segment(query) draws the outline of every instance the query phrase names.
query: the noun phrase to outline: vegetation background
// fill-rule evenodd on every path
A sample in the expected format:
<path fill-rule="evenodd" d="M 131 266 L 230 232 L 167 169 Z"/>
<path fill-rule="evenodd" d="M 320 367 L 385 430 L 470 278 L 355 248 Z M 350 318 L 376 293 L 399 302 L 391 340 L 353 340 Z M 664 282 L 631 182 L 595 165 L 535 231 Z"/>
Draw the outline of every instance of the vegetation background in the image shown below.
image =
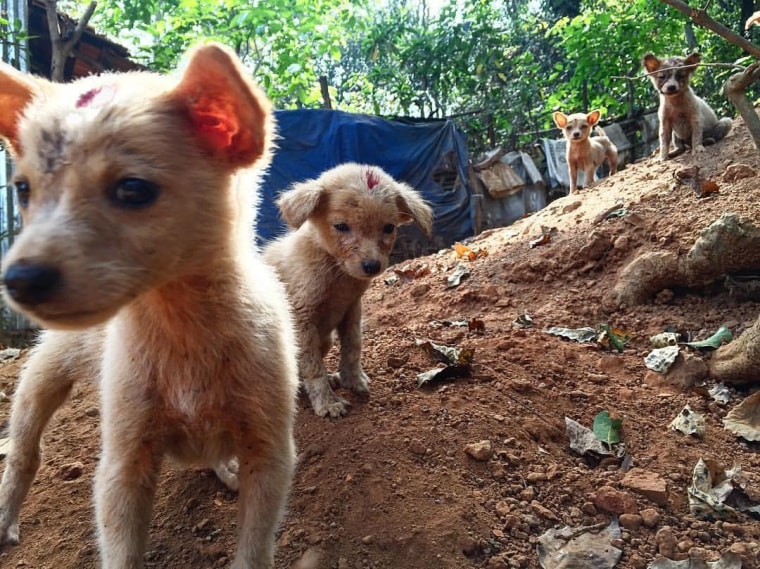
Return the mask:
<path fill-rule="evenodd" d="M 218 39 L 236 49 L 279 108 L 317 108 L 325 105 L 319 77 L 326 84 L 332 107 L 345 111 L 429 119 L 453 117 L 467 135 L 472 153 L 498 145 L 513 149 L 534 141 L 540 131 L 551 128 L 551 112 L 561 109 L 570 112 L 600 108 L 607 119 L 631 118 L 656 107 L 657 100 L 648 82 L 641 79 L 641 56 L 649 50 L 659 55 L 683 55 L 698 49 L 706 63 L 743 63 L 743 50 L 690 22 L 688 18 L 666 4 L 647 0 L 382 0 L 119 0 L 98 5 L 90 23 L 95 29 L 128 47 L 138 61 L 159 71 L 172 68 L 185 48 L 202 38 Z M 711 16 L 739 34 L 755 7 L 753 0 L 692 0 L 694 8 L 707 8 Z M 694 80 L 696 90 L 723 114 L 734 112 L 724 97 L 720 86 L 733 71 L 726 66 L 702 68 Z M 89 1 L 61 0 L 58 8 L 76 18 L 85 11 Z M 760 33 L 756 27 L 749 32 L 749 40 Z"/>

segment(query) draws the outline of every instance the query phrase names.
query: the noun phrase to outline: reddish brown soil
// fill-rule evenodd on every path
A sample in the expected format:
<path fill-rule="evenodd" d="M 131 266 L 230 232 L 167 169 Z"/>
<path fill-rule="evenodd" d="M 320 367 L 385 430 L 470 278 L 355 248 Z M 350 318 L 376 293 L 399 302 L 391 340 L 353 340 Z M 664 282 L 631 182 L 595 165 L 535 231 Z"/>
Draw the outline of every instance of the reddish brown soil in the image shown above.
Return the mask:
<path fill-rule="evenodd" d="M 645 368 L 649 337 L 671 324 L 701 340 L 726 323 L 737 336 L 758 318 L 760 303 L 733 297 L 718 283 L 710 287 L 661 293 L 652 304 L 630 308 L 603 302 L 622 267 L 643 250 L 687 251 L 700 231 L 728 211 L 760 224 L 760 158 L 742 125 L 697 160 L 703 174 L 719 183 L 719 194 L 699 200 L 688 186 L 674 184 L 673 171 L 694 162 L 690 153 L 667 163 L 646 160 L 575 196 L 562 198 L 532 217 L 474 239 L 469 245 L 488 254 L 468 263 L 470 275 L 457 289 L 444 283 L 457 262 L 451 249 L 411 262 L 417 269 L 426 263 L 430 273 L 396 285 L 385 284 L 392 271 L 377 279 L 365 298 L 364 366 L 373 379 L 371 396 L 366 401 L 344 393 L 353 403 L 349 415 L 339 420 L 319 419 L 301 399 L 297 425 L 299 464 L 279 542 L 277 569 L 437 569 L 537 567 L 536 541 L 549 527 L 609 523 L 611 514 L 594 505 L 594 493 L 607 485 L 631 497 L 653 526 L 623 528 L 621 569 L 643 568 L 656 557 L 662 537 L 670 526 L 681 558 L 691 551 L 712 560 L 730 548 L 744 556 L 744 568 L 760 567 L 760 523 L 745 517 L 733 523 L 698 520 L 689 514 L 686 490 L 699 457 L 740 464 L 755 491 L 760 485 L 760 445 L 744 442 L 722 428 L 722 417 L 752 389 L 734 389 L 731 403 L 724 408 L 705 396 L 704 390 L 686 387 Z M 57 414 L 44 438 L 44 461 L 21 515 L 21 545 L 0 553 L 0 567 L 63 569 L 98 567 L 90 487 L 99 449 L 97 399 L 92 385 L 78 385 L 70 402 Z M 207 469 L 167 467 L 163 475 L 150 530 L 147 567 L 204 569 L 229 566 L 234 548 L 236 498 Z M 623 418 L 624 438 L 635 467 L 667 481 L 667 502 L 658 505 L 621 484 L 626 472 L 617 464 L 596 465 L 570 451 L 563 421 L 568 416 L 588 426 L 602 409 Z M 471 376 L 418 389 L 415 375 L 437 365 L 414 342 L 420 338 L 475 350 Z M 601 321 L 636 334 L 622 354 L 564 340 L 543 331 L 550 326 L 597 326 Z M 667 426 L 686 403 L 706 416 L 707 432 L 702 440 L 670 430 Z M 488 460 L 478 462 L 463 452 L 466 444 L 489 439 L 494 450 Z M 0 389 L 12 397 L 19 361 L 0 366 Z M 443 320 L 483 319 L 484 334 L 441 324 Z M 620 199 L 629 215 L 594 223 L 594 218 Z M 737 181 L 723 180 L 728 165 L 748 164 L 753 175 Z M 543 226 L 558 228 L 548 244 L 530 248 Z M 62 470 L 81 461 L 82 476 L 65 482 Z M 527 312 L 536 324 L 527 330 L 512 325 L 516 317 Z M 9 415 L 10 402 L 0 402 L 0 421 Z"/>

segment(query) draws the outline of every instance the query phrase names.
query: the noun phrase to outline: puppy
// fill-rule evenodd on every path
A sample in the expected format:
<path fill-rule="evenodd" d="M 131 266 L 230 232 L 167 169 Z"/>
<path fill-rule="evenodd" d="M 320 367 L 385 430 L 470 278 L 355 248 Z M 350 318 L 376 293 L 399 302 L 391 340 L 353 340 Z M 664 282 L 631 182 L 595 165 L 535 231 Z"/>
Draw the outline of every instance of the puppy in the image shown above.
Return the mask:
<path fill-rule="evenodd" d="M 614 144 L 606 135 L 600 126 L 596 126 L 596 137 L 591 137 L 591 131 L 600 119 L 600 110 L 595 110 L 588 114 L 578 113 L 567 115 L 560 112 L 555 112 L 553 118 L 555 123 L 562 131 L 567 141 L 566 148 L 566 159 L 569 170 L 570 185 L 569 194 L 574 193 L 577 189 L 577 173 L 582 170 L 584 174 L 584 185 L 589 188 L 594 182 L 594 176 L 597 169 L 606 159 L 609 163 L 610 175 L 614 175 L 617 171 L 617 162 L 618 152 Z"/>
<path fill-rule="evenodd" d="M 285 283 L 294 313 L 300 346 L 299 374 L 316 415 L 337 417 L 346 413 L 348 402 L 335 394 L 330 383 L 331 379 L 341 386 L 362 394 L 368 393 L 369 379 L 361 367 L 361 298 L 373 278 L 386 269 L 399 225 L 414 221 L 429 235 L 432 227 L 433 211 L 412 188 L 396 181 L 378 167 L 348 163 L 325 172 L 318 179 L 296 184 L 278 198 L 278 206 L 285 221 L 293 230 L 268 245 L 264 251 L 265 260 L 274 266 Z M 335 330 L 340 338 L 340 360 L 338 373 L 328 376 L 323 359 L 331 347 Z"/>
<path fill-rule="evenodd" d="M 651 53 L 647 53 L 643 58 L 643 64 L 649 74 L 649 78 L 659 94 L 660 103 L 658 112 L 659 122 L 660 160 L 665 160 L 683 153 L 688 142 L 693 153 L 703 152 L 705 144 L 713 144 L 726 136 L 732 127 L 732 120 L 727 117 L 719 119 L 706 102 L 695 94 L 688 83 L 702 57 L 697 53 L 693 53 L 687 57 L 671 57 L 661 60 Z M 671 139 L 677 149 L 671 154 L 670 150 Z"/>
<path fill-rule="evenodd" d="M 233 569 L 266 569 L 273 567 L 274 535 L 288 494 L 294 467 L 293 421 L 298 383 L 295 336 L 284 289 L 274 272 L 255 255 L 252 232 L 256 171 L 268 162 L 274 122 L 268 100 L 248 79 L 235 54 L 219 45 L 209 44 L 191 51 L 183 74 L 175 79 L 144 72 L 91 77 L 69 84 L 55 84 L 23 74 L 4 64 L 0 69 L 0 132 L 13 151 L 16 167 L 13 182 L 25 227 L 2 262 L 4 297 L 11 306 L 47 328 L 22 373 L 12 407 L 10 431 L 13 442 L 0 487 L 0 544 L 18 543 L 18 511 L 40 464 L 40 437 L 51 415 L 63 402 L 77 378 L 97 378 L 101 388 L 103 450 L 95 478 L 95 505 L 102 563 L 108 569 L 142 569 L 152 501 L 163 456 L 209 463 L 230 486 L 239 486 L 239 543 Z"/>

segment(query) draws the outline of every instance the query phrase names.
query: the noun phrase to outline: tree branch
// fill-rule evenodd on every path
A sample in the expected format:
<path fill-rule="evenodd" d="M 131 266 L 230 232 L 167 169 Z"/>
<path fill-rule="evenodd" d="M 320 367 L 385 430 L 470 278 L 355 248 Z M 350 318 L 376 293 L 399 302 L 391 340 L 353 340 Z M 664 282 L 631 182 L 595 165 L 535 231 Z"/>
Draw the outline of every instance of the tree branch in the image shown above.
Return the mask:
<path fill-rule="evenodd" d="M 706 13 L 706 9 L 710 2 L 705 5 L 705 9 L 697 9 L 693 8 L 681 0 L 659 0 L 662 2 L 674 8 L 687 16 L 697 24 L 710 30 L 732 43 L 740 47 L 753 56 L 760 59 L 760 48 L 722 24 L 709 17 Z"/>
<path fill-rule="evenodd" d="M 83 16 L 79 20 L 71 36 L 64 40 L 63 30 L 60 30 L 57 7 L 57 0 L 45 0 L 45 6 L 52 51 L 51 52 L 51 63 L 50 76 L 53 81 L 60 82 L 64 82 L 65 63 L 67 59 L 74 47 L 80 40 L 95 10 L 97 3 L 93 0 L 89 5 Z"/>
<path fill-rule="evenodd" d="M 734 74 L 725 82 L 723 87 L 724 93 L 729 100 L 737 109 L 740 113 L 753 139 L 756 148 L 760 151 L 760 120 L 752 104 L 748 99 L 746 95 L 746 88 L 751 84 L 760 78 L 760 63 L 756 62 L 749 65 L 744 71 Z"/>

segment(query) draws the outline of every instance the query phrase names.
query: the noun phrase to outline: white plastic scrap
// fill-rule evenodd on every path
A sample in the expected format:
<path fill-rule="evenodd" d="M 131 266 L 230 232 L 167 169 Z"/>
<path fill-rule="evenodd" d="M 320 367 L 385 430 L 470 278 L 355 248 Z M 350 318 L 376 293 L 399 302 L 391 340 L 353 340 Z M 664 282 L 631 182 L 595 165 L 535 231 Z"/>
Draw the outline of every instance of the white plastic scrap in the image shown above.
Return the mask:
<path fill-rule="evenodd" d="M 715 401 L 720 404 L 726 404 L 730 401 L 731 395 L 730 391 L 726 385 L 722 382 L 717 384 L 712 388 L 708 392 L 711 397 Z"/>
<path fill-rule="evenodd" d="M 668 346 L 661 348 L 653 349 L 645 358 L 645 366 L 649 369 L 662 374 L 666 374 L 679 355 L 680 350 L 679 346 Z"/>
<path fill-rule="evenodd" d="M 673 346 L 677 345 L 680 334 L 676 332 L 663 332 L 650 337 L 650 345 L 654 348 L 662 348 L 668 346 Z"/>
<path fill-rule="evenodd" d="M 568 526 L 558 529 L 550 529 L 540 536 L 536 547 L 540 566 L 544 569 L 563 569 L 572 568 L 595 569 L 612 569 L 621 559 L 623 551 L 611 545 L 611 541 L 620 538 L 621 531 L 616 518 L 606 527 L 602 524 L 572 528 Z"/>
<path fill-rule="evenodd" d="M 702 415 L 692 410 L 688 404 L 682 410 L 670 424 L 670 428 L 681 432 L 688 435 L 692 435 L 702 439 L 705 431 L 705 420 Z"/>

